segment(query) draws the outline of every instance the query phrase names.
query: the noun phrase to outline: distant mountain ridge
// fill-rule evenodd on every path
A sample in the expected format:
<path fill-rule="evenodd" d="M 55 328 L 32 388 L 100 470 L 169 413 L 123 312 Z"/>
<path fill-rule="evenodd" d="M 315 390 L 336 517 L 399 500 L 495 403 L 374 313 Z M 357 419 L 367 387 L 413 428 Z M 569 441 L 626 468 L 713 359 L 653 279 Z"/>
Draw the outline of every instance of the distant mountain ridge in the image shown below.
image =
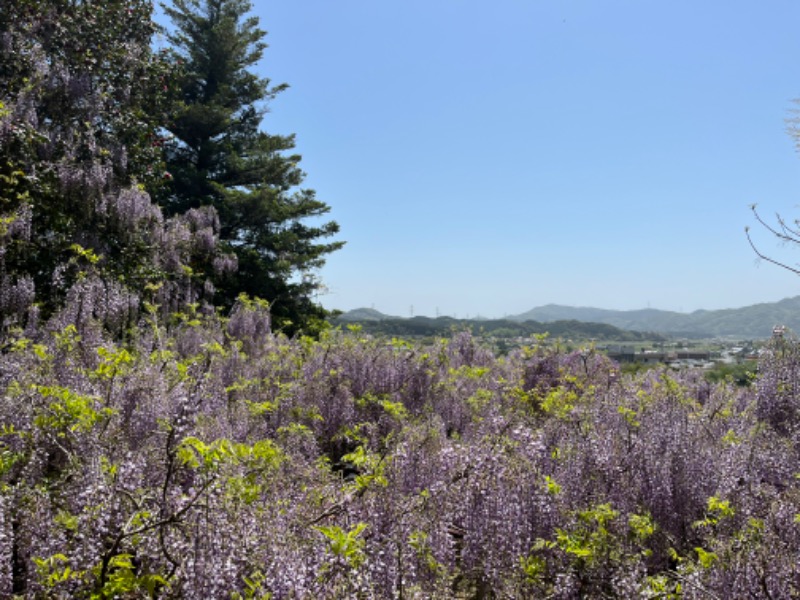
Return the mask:
<path fill-rule="evenodd" d="M 800 334 L 800 295 L 771 303 L 763 303 L 732 309 L 710 310 L 698 310 L 691 313 L 682 313 L 649 308 L 623 311 L 588 307 L 575 307 L 551 304 L 535 308 L 521 314 L 505 317 L 507 321 L 521 322 L 532 321 L 547 323 L 562 321 L 572 321 L 610 325 L 623 330 L 641 332 L 653 332 L 673 336 L 699 338 L 722 337 L 738 337 L 752 339 L 770 338 L 774 325 L 783 325 Z M 386 315 L 370 308 L 361 308 L 344 313 L 336 319 L 340 322 L 374 322 L 403 319 L 395 316 Z"/>
<path fill-rule="evenodd" d="M 771 303 L 762 303 L 734 309 L 708 310 L 698 310 L 691 313 L 683 313 L 653 309 L 644 309 L 624 311 L 583 307 L 574 307 L 551 304 L 535 308 L 519 315 L 509 316 L 508 320 L 550 322 L 570 319 L 608 324 L 623 329 L 635 331 L 652 331 L 675 336 L 700 337 L 730 337 L 765 338 L 770 336 L 775 325 L 784 325 L 793 331 L 800 332 L 800 296 Z"/>
<path fill-rule="evenodd" d="M 337 321 L 348 322 L 379 321 L 400 318 L 384 314 L 372 308 L 359 308 L 348 311 L 337 316 Z"/>

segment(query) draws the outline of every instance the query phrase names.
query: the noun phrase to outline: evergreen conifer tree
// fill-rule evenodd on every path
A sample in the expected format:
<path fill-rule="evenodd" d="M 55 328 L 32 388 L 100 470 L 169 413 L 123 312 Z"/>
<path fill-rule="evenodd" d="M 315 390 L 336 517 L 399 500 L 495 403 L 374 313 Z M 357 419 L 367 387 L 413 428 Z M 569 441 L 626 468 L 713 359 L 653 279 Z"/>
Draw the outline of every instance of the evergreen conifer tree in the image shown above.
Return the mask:
<path fill-rule="evenodd" d="M 315 197 L 315 191 L 299 188 L 303 181 L 299 155 L 287 153 L 295 148 L 294 135 L 272 135 L 259 129 L 269 100 L 286 88 L 285 84 L 272 87 L 269 80 L 258 76 L 251 70 L 263 56 L 265 32 L 260 28 L 257 17 L 248 15 L 252 5 L 246 0 L 176 0 L 164 9 L 176 28 L 169 39 L 183 68 L 178 106 L 167 127 L 173 138 L 165 146 L 165 160 L 173 181 L 159 200 L 169 215 L 208 204 L 218 209 L 221 224 L 221 242 L 238 257 L 238 272 L 215 281 L 218 297 L 229 306 L 241 292 L 269 300 L 275 324 L 290 332 L 308 326 L 326 312 L 311 299 L 320 286 L 312 272 L 323 264 L 326 255 L 344 245 L 341 241 L 322 241 L 339 232 L 335 221 L 320 223 L 319 217 L 326 214 L 330 208 Z"/>

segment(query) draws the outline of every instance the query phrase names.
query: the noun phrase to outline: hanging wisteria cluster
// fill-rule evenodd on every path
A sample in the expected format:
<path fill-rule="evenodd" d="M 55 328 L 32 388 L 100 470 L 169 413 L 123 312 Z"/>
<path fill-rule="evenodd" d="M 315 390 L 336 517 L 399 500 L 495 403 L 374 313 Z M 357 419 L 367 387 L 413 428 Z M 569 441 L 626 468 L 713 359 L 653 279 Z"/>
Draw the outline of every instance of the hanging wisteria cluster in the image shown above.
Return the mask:
<path fill-rule="evenodd" d="M 150 17 L 154 6 L 148 0 L 85 2 L 22 0 L 0 5 L 0 332 L 36 324 L 40 316 L 48 319 L 69 305 L 71 312 L 60 320 L 78 325 L 89 318 L 122 336 L 136 321 L 145 302 L 167 314 L 190 304 L 211 304 L 214 296 L 211 276 L 236 270 L 236 258 L 218 250 L 220 222 L 212 207 L 194 209 L 167 219 L 149 195 L 170 175 L 162 170 L 160 129 L 168 102 L 171 64 L 149 47 L 155 28 Z"/>
<path fill-rule="evenodd" d="M 788 598 L 800 595 L 800 507 L 797 380 L 800 352 L 790 341 L 775 341 L 752 388 L 709 383 L 697 372 L 652 371 L 633 377 L 621 375 L 614 364 L 593 349 L 565 353 L 538 343 L 499 359 L 466 333 L 428 345 L 374 339 L 356 332 L 331 332 L 317 341 L 271 333 L 267 307 L 243 297 L 228 320 L 185 310 L 162 323 L 156 310 L 140 321 L 137 335 L 121 346 L 86 318 L 53 321 L 5 340 L 0 369 L 0 596 L 61 598 Z M 64 316 L 82 300 L 84 315 L 97 314 L 103 297 L 88 293 L 70 302 Z"/>

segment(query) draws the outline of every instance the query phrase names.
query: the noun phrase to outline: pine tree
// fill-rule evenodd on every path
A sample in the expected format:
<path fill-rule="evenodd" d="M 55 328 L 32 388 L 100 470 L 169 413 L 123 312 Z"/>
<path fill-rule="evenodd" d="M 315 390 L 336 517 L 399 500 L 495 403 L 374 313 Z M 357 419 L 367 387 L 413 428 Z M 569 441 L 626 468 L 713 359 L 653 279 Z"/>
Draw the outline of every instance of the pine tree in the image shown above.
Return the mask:
<path fill-rule="evenodd" d="M 333 221 L 309 226 L 309 218 L 317 222 L 330 208 L 316 198 L 314 191 L 298 188 L 304 180 L 299 154 L 289 153 L 295 146 L 294 135 L 272 135 L 259 129 L 269 101 L 286 88 L 285 84 L 272 87 L 269 80 L 258 76 L 251 70 L 263 57 L 265 32 L 260 29 L 257 17 L 247 15 L 252 5 L 246 0 L 175 0 L 173 6 L 164 8 L 176 30 L 168 37 L 183 68 L 180 104 L 166 128 L 174 137 L 165 147 L 166 166 L 172 177 L 171 185 L 160 201 L 169 215 L 209 204 L 217 209 L 221 223 L 221 241 L 238 257 L 238 272 L 215 282 L 222 301 L 229 306 L 241 292 L 268 300 L 276 324 L 290 332 L 307 326 L 326 312 L 311 299 L 321 286 L 312 273 L 324 264 L 325 256 L 343 246 L 343 241 L 322 241 L 339 232 L 338 224 Z"/>

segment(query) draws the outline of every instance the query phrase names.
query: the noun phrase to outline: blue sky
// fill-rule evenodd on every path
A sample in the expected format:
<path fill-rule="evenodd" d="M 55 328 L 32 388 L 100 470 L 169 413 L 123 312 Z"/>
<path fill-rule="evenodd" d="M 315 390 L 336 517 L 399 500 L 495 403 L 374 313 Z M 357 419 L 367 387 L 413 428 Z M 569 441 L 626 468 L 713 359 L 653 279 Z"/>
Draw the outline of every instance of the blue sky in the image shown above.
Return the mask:
<path fill-rule="evenodd" d="M 800 3 L 795 0 L 402 0 L 277 0 L 258 2 L 255 9 L 270 44 L 258 73 L 292 87 L 273 101 L 263 127 L 273 133 L 295 133 L 309 187 L 331 207 L 347 246 L 330 257 L 319 274 L 329 290 L 318 299 L 328 308 L 374 307 L 384 313 L 500 317 L 549 303 L 621 309 L 654 308 L 685 311 L 735 307 L 800 295 L 800 278 L 754 258 L 743 229 L 754 222 L 748 205 L 756 202 L 765 216 L 800 217 L 800 158 L 785 125 L 800 90 Z M 800 251 L 778 244 L 754 227 L 754 236 L 764 251 L 791 263 L 800 262 Z"/>

